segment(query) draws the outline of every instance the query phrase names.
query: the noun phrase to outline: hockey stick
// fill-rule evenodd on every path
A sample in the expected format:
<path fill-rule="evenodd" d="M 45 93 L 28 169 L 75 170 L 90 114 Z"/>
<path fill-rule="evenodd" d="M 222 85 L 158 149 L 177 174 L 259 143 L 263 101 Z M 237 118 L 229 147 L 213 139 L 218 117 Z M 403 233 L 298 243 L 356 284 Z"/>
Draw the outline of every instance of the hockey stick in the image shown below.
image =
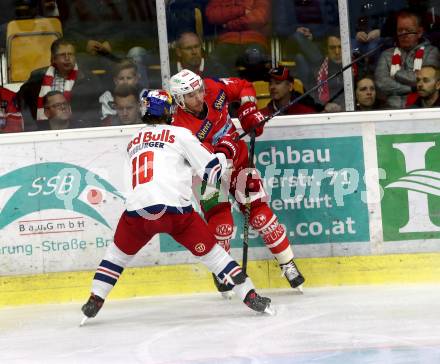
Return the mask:
<path fill-rule="evenodd" d="M 245 194 L 246 200 L 244 219 L 243 238 L 242 271 L 246 274 L 248 257 L 249 239 L 250 212 L 251 208 L 250 196 L 250 192 L 248 186 L 248 181 L 246 180 Z M 255 130 L 250 131 L 250 144 L 248 166 L 248 170 L 247 179 L 252 176 L 252 170 L 254 167 L 254 162 L 253 162 L 255 151 L 255 140 L 256 136 L 255 134 Z"/>
<path fill-rule="evenodd" d="M 386 41 L 377 47 L 360 56 L 337 72 L 326 79 L 320 82 L 311 89 L 300 96 L 291 101 L 286 105 L 282 107 L 272 114 L 266 117 L 250 130 L 239 135 L 238 140 L 249 134 L 250 139 L 250 143 L 248 167 L 250 172 L 247 174 L 252 176 L 252 169 L 254 168 L 255 140 L 256 137 L 255 132 L 256 128 L 262 126 L 271 119 L 282 113 L 291 106 L 297 103 L 327 82 L 335 78 L 361 60 L 372 54 L 373 54 L 383 47 L 386 43 Z M 247 269 L 249 241 L 249 233 L 251 202 L 250 204 L 249 190 L 246 183 L 245 193 L 246 201 L 245 209 L 243 235 L 243 250 L 242 269 L 245 274 Z M 334 98 L 340 94 L 338 93 Z"/>
<path fill-rule="evenodd" d="M 238 136 L 238 139 L 241 139 L 250 133 L 251 131 L 263 126 L 266 123 L 273 118 L 281 114 L 294 104 L 296 104 L 303 99 L 315 91 L 323 85 L 333 79 L 337 77 L 345 71 L 363 59 L 375 53 L 388 43 L 384 42 L 382 44 L 362 55 L 358 57 L 350 63 L 345 66 L 340 70 L 330 76 L 326 79 L 321 81 L 305 93 L 294 99 L 270 115 L 267 116 L 260 122 L 248 131 L 245 131 Z"/>

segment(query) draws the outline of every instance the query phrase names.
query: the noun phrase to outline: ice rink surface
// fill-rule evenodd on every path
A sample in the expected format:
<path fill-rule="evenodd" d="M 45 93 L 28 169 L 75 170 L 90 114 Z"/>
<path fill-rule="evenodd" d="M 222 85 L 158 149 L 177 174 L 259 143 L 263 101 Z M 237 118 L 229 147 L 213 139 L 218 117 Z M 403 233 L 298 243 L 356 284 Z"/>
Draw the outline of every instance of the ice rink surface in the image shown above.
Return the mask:
<path fill-rule="evenodd" d="M 80 303 L 32 306 L 0 309 L 0 363 L 115 363 L 255 364 L 259 363 L 294 364 L 323 363 L 327 364 L 440 363 L 440 285 L 408 285 L 404 286 L 370 286 L 315 288 L 306 288 L 303 296 L 291 290 L 263 291 L 270 297 L 278 313 L 274 316 L 257 315 L 236 299 L 225 301 L 216 294 L 204 294 L 116 300 L 108 299 L 98 316 L 88 321 L 84 327 L 78 327 L 81 319 Z"/>

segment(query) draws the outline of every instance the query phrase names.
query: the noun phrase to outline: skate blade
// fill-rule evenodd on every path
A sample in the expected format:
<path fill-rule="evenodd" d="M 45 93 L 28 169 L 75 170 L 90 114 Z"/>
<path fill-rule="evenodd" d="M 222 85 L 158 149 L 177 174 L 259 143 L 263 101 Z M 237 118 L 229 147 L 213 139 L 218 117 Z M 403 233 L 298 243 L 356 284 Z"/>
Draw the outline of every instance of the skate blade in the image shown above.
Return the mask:
<path fill-rule="evenodd" d="M 79 325 L 79 327 L 82 327 L 86 322 L 89 318 L 90 317 L 84 316 Z"/>
<path fill-rule="evenodd" d="M 270 305 L 268 305 L 265 309 L 263 313 L 272 316 L 276 315 L 276 311 L 275 308 L 274 308 Z"/>
<path fill-rule="evenodd" d="M 304 294 L 303 286 L 302 284 L 300 285 L 295 288 L 299 294 Z"/>
<path fill-rule="evenodd" d="M 233 291 L 224 291 L 226 292 L 221 292 L 222 298 L 226 300 L 231 300 L 234 294 Z"/>

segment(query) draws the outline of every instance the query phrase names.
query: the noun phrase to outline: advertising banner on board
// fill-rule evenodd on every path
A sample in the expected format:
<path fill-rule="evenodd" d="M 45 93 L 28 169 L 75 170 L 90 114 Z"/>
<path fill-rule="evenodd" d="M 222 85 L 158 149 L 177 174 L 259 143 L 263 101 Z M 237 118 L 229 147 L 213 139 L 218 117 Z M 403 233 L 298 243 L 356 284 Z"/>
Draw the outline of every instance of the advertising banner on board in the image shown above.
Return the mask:
<path fill-rule="evenodd" d="M 267 202 L 279 219 L 286 227 L 291 244 L 310 244 L 352 242 L 369 242 L 368 211 L 367 207 L 362 137 L 342 137 L 313 139 L 257 141 L 255 151 L 256 165 L 262 177 L 268 197 Z M 242 247 L 243 217 L 236 202 L 233 209 L 236 226 L 233 236 L 232 247 Z M 169 237 L 161 237 L 161 250 L 166 251 L 177 251 L 183 249 Z M 264 246 L 262 240 L 254 230 L 250 232 L 250 247 Z M 231 203 L 235 200 L 230 196 Z"/>
<path fill-rule="evenodd" d="M 0 167 L 0 275 L 41 273 L 45 272 L 93 269 L 103 254 L 106 247 L 113 237 L 113 230 L 124 207 L 124 193 L 125 189 L 123 175 L 119 172 L 124 165 L 123 144 L 104 139 L 72 140 L 0 145 L 0 153 L 3 157 Z"/>
<path fill-rule="evenodd" d="M 384 178 L 380 180 L 383 196 L 381 203 L 384 241 L 398 241 L 424 239 L 440 239 L 440 134 L 433 134 L 387 135 L 377 137 L 378 163 L 380 168 L 385 171 Z"/>

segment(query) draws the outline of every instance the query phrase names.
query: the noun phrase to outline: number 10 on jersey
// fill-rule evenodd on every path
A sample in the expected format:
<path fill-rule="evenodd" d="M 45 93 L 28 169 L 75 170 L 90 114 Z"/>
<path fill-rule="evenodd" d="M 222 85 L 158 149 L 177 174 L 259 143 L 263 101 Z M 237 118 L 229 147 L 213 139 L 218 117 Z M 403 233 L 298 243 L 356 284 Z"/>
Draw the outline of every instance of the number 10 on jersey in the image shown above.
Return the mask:
<path fill-rule="evenodd" d="M 154 151 L 147 151 L 135 157 L 132 161 L 132 185 L 133 189 L 139 184 L 143 184 L 151 181 L 153 177 L 153 169 Z"/>

